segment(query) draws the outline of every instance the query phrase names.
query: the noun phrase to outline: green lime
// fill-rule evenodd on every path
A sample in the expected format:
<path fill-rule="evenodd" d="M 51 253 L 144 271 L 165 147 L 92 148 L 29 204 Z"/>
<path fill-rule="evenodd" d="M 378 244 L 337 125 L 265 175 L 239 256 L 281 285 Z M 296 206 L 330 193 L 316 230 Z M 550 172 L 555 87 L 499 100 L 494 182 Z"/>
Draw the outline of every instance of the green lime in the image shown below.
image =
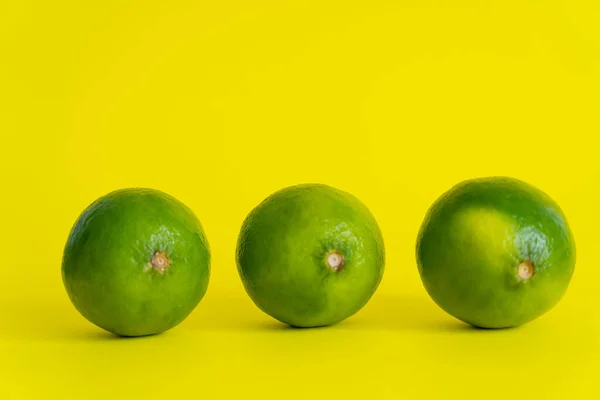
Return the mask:
<path fill-rule="evenodd" d="M 350 194 L 325 185 L 315 184 L 304 184 L 283 189 L 271 195 L 254 209 L 247 217 L 242 226 L 237 245 L 237 257 L 238 271 L 248 294 L 260 309 L 281 322 L 298 327 L 314 327 L 335 324 L 358 312 L 369 300 L 379 285 L 384 269 L 384 244 L 378 225 L 369 210 L 356 198 Z"/>
<path fill-rule="evenodd" d="M 544 314 L 557 304 L 568 288 L 575 267 L 575 243 L 565 216 L 557 204 L 547 195 L 531 185 L 516 179 L 501 177 L 492 177 L 465 181 L 453 187 L 436 201 L 429 210 L 419 233 L 416 254 L 421 279 L 428 293 L 441 308 L 458 319 L 478 327 L 489 328 L 501 328 L 517 326 L 528 322 Z"/>
<path fill-rule="evenodd" d="M 167 194 L 151 189 L 123 189 L 108 194 L 95 201 L 82 213 L 72 228 L 64 251 L 62 269 L 63 282 L 72 303 L 84 317 L 101 328 L 121 336 L 139 336 L 160 333 L 178 325 L 192 312 L 206 292 L 210 273 L 210 253 L 209 246 L 201 225 L 194 213 L 181 202 Z"/>

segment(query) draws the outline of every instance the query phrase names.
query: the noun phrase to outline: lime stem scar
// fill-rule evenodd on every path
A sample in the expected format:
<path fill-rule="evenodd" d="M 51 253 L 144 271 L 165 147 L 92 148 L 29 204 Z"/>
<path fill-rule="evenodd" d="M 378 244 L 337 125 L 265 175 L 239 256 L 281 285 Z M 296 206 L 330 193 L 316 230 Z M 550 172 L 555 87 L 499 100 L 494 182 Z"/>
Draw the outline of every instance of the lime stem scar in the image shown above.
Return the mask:
<path fill-rule="evenodd" d="M 343 267 L 344 263 L 344 259 L 342 255 L 336 251 L 333 251 L 327 255 L 327 263 L 329 267 L 330 268 L 335 271 L 337 271 Z"/>
<path fill-rule="evenodd" d="M 533 263 L 530 261 L 523 261 L 518 267 L 517 274 L 519 278 L 523 280 L 527 280 L 531 278 L 534 274 L 535 270 Z"/>
<path fill-rule="evenodd" d="M 160 272 L 164 272 L 165 270 L 169 265 L 169 260 L 167 256 L 164 252 L 160 252 L 158 251 L 154 253 L 151 261 L 152 267 L 156 270 Z"/>

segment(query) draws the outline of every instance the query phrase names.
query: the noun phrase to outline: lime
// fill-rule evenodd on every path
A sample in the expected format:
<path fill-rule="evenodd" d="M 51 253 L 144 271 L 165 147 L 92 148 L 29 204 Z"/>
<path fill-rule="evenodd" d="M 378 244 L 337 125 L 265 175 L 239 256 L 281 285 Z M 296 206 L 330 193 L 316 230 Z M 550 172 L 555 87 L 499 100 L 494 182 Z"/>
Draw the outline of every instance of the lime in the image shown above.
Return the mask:
<path fill-rule="evenodd" d="M 101 328 L 121 336 L 139 336 L 160 333 L 177 325 L 189 315 L 201 300 L 207 289 L 210 271 L 210 255 L 209 246 L 201 225 L 194 213 L 182 203 L 165 193 L 150 189 L 122 189 L 108 194 L 93 202 L 80 216 L 72 228 L 64 251 L 62 269 L 63 282 L 70 299 L 78 311 L 87 319 Z"/>
<path fill-rule="evenodd" d="M 423 223 L 418 237 L 416 254 L 420 276 L 428 293 L 441 308 L 458 319 L 478 327 L 489 328 L 501 328 L 517 326 L 528 322 L 547 312 L 558 303 L 568 288 L 575 267 L 575 243 L 565 216 L 557 204 L 545 193 L 525 182 L 508 177 L 491 177 L 465 181 L 455 186 L 444 194 L 431 206 Z"/>
<path fill-rule="evenodd" d="M 281 322 L 298 327 L 313 327 L 335 324 L 358 312 L 370 299 L 381 281 L 385 259 L 383 239 L 375 219 L 366 207 L 356 198 L 350 194 L 325 185 L 317 184 L 305 184 L 286 188 L 271 195 L 254 209 L 247 217 L 242 226 L 237 245 L 237 257 L 238 271 L 248 294 L 260 309 Z"/>

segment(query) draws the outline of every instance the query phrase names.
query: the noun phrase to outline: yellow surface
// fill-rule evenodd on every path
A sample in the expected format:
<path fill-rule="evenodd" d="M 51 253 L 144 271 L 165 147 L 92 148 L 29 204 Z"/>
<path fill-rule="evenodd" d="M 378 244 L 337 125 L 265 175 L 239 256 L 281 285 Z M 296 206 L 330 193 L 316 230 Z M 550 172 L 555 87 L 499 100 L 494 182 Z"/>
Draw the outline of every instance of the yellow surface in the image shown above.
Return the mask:
<path fill-rule="evenodd" d="M 372 398 L 593 398 L 599 394 L 598 227 L 600 223 L 600 113 L 600 3 L 596 1 L 177 1 L 44 1 L 6 0 L 0 1 L 0 112 L 2 205 L 0 299 L 0 399 L 43 398 Z M 523 328 L 503 331 L 476 331 L 446 315 L 431 302 L 421 285 L 414 259 L 414 241 L 424 213 L 437 196 L 461 179 L 488 175 L 511 175 L 544 189 L 561 204 L 572 226 L 578 246 L 577 270 L 569 290 L 558 308 Z M 84 320 L 71 305 L 61 283 L 60 266 L 63 246 L 72 223 L 89 203 L 112 189 L 141 185 L 165 190 L 191 206 L 204 225 L 213 253 L 212 276 L 207 296 L 187 321 L 164 335 L 132 340 L 117 340 Z M 335 327 L 313 330 L 288 330 L 256 309 L 244 292 L 233 262 L 236 237 L 246 213 L 266 196 L 281 187 L 302 182 L 323 182 L 354 193 L 370 207 L 384 232 L 388 256 L 384 280 L 370 303 L 358 315 Z"/>

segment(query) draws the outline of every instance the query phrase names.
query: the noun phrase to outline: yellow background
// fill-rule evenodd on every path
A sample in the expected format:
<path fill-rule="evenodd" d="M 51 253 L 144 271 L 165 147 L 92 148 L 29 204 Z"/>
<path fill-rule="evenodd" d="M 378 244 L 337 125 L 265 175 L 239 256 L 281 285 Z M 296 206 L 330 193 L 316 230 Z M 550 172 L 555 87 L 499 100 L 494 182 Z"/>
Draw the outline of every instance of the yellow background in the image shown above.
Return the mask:
<path fill-rule="evenodd" d="M 600 223 L 599 117 L 600 79 L 600 4 L 597 0 L 430 1 L 178 1 L 44 1 L 4 0 L 0 2 L 0 168 L 2 209 L 0 271 L 0 398 L 342 398 L 591 398 L 599 394 L 598 227 Z M 465 178 L 504 174 L 529 181 L 554 197 L 566 213 L 576 237 L 578 256 L 576 272 L 566 297 L 552 312 L 522 328 L 503 331 L 476 331 L 446 315 L 429 299 L 419 280 L 414 257 L 415 236 L 428 206 L 446 189 Z M 62 250 L 72 223 L 91 201 L 113 189 L 142 185 L 167 191 L 189 205 L 201 219 L 213 250 L 212 275 L 208 293 L 194 313 L 181 325 L 161 336 L 126 340 L 116 339 L 84 320 L 67 300 L 60 273 Z M 387 263 L 384 280 L 370 303 L 360 313 L 336 327 L 311 330 L 289 330 L 258 311 L 244 292 L 233 261 L 236 238 L 245 215 L 266 196 L 281 187 L 304 182 L 323 182 L 351 192 L 368 205 L 380 223 L 386 241 Z"/>

